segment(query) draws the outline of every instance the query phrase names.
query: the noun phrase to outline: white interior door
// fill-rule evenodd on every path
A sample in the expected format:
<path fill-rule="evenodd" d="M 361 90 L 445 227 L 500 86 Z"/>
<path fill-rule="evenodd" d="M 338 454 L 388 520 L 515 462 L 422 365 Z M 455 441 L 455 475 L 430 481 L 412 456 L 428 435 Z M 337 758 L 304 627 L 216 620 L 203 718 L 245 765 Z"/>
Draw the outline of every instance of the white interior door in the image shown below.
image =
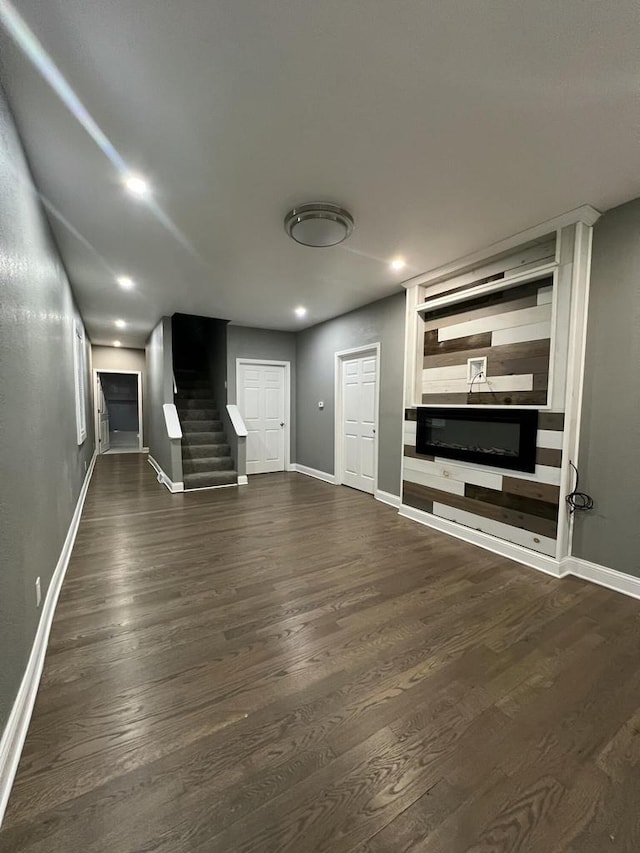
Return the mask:
<path fill-rule="evenodd" d="M 110 447 L 110 439 L 109 416 L 108 408 L 104 394 L 101 378 L 98 374 L 96 381 L 97 386 L 96 390 L 98 405 L 98 423 L 99 453 L 105 453 Z"/>
<path fill-rule="evenodd" d="M 285 471 L 286 399 L 286 371 L 284 365 L 257 364 L 240 362 L 238 366 L 239 375 L 238 388 L 238 405 L 247 429 L 246 456 L 247 474 L 253 474 Z"/>
<path fill-rule="evenodd" d="M 340 479 L 343 484 L 373 494 L 375 490 L 377 456 L 376 452 L 377 388 L 377 357 L 375 354 L 351 358 L 345 358 L 342 362 L 342 470 Z"/>

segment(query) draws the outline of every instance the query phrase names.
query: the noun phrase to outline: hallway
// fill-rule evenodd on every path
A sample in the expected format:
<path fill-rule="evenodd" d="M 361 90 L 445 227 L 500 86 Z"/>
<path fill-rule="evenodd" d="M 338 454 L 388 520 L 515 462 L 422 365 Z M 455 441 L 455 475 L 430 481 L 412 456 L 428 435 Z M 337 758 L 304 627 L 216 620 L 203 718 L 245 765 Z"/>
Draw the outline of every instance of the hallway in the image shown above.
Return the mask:
<path fill-rule="evenodd" d="M 245 487 L 172 495 L 158 483 L 144 455 L 99 457 L 56 615 L 39 695 L 0 839 L 2 853 L 135 853 L 317 853 L 451 853 L 525 850 L 529 853 L 628 853 L 640 846 L 640 827 L 635 800 L 640 780 L 638 643 L 640 626 L 638 602 L 573 578 L 558 581 L 409 521 L 364 494 L 295 474 L 262 475 Z"/>

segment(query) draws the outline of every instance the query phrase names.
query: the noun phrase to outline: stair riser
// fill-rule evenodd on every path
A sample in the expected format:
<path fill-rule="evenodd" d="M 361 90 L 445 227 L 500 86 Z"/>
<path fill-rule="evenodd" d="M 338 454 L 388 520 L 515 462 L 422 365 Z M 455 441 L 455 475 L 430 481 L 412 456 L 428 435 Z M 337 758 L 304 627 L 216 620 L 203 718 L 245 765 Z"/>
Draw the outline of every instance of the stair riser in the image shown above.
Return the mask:
<path fill-rule="evenodd" d="M 219 457 L 215 458 L 193 459 L 183 459 L 183 474 L 200 473 L 210 473 L 214 471 L 228 471 L 233 470 L 233 462 L 231 458 L 227 457 Z"/>
<path fill-rule="evenodd" d="M 215 410 L 216 406 L 209 394 L 208 398 L 183 398 L 176 396 L 175 401 L 176 405 L 179 410 L 188 409 L 196 409 Z"/>
<path fill-rule="evenodd" d="M 237 485 L 237 472 L 231 471 L 229 472 L 215 472 L 208 474 L 184 474 L 183 478 L 185 490 L 225 485 Z"/>
<path fill-rule="evenodd" d="M 220 421 L 219 411 L 215 409 L 186 409 L 178 408 L 178 414 L 181 422 L 198 420 L 203 421 Z"/>
<path fill-rule="evenodd" d="M 182 444 L 182 454 L 183 460 L 204 458 L 221 457 L 230 457 L 230 448 L 228 444 L 222 444 L 188 445 Z"/>
<path fill-rule="evenodd" d="M 211 399 L 211 390 L 207 388 L 197 388 L 199 389 L 183 390 L 179 390 L 175 397 L 180 400 L 201 399 Z"/>
<path fill-rule="evenodd" d="M 226 436 L 224 432 L 217 433 L 215 432 L 207 432 L 203 433 L 183 433 L 182 443 L 189 445 L 216 444 L 221 444 L 226 443 Z"/>
<path fill-rule="evenodd" d="M 184 420 L 181 423 L 183 433 L 200 432 L 224 432 L 223 427 L 221 422 L 217 420 L 198 420 L 194 421 Z"/>

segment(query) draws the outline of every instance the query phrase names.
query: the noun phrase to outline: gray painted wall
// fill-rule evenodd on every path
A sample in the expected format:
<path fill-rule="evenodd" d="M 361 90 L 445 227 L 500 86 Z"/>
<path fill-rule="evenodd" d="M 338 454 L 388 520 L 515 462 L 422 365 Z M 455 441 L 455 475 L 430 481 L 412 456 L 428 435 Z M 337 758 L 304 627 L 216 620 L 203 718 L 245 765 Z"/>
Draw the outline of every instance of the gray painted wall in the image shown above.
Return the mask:
<path fill-rule="evenodd" d="M 585 380 L 580 447 L 580 463 L 581 489 L 591 494 L 595 502 L 595 511 L 576 515 L 572 553 L 578 557 L 640 577 L 640 379 L 638 369 L 640 362 L 640 198 L 605 213 L 595 226 L 585 369 Z"/>
<path fill-rule="evenodd" d="M 11 116 L 0 90 L 0 341 L 0 732 L 4 728 L 19 687 L 32 646 L 41 610 L 36 609 L 35 580 L 39 575 L 44 599 L 60 554 L 94 448 L 88 368 L 86 378 L 87 440 L 78 448 L 76 435 L 73 348 L 75 319 L 79 317 L 74 298 L 37 197 Z M 91 359 L 88 345 L 86 359 L 87 369 Z"/>
<path fill-rule="evenodd" d="M 296 337 L 294 333 L 230 325 L 227 328 L 227 395 L 229 404 L 237 404 L 236 371 L 236 358 L 243 358 L 286 361 L 291 362 L 291 398 L 290 451 L 291 462 L 296 462 L 296 390 L 297 386 L 296 345 Z M 238 465 L 242 464 L 241 458 Z"/>
<path fill-rule="evenodd" d="M 400 495 L 403 417 L 402 412 L 403 392 L 405 295 L 402 292 L 299 333 L 297 339 L 297 456 L 298 463 L 329 473 L 334 473 L 334 423 L 335 413 L 334 396 L 335 352 L 377 342 L 381 343 L 381 366 L 378 477 L 378 488 L 395 495 Z M 324 410 L 318 409 L 318 401 L 324 401 Z"/>
<path fill-rule="evenodd" d="M 182 468 L 181 445 L 179 440 L 170 440 L 167 434 L 163 410 L 164 403 L 174 403 L 173 384 L 172 333 L 171 318 L 166 317 L 161 319 L 150 335 L 146 348 L 147 402 L 146 411 L 145 432 L 150 454 L 173 482 L 182 482 Z"/>

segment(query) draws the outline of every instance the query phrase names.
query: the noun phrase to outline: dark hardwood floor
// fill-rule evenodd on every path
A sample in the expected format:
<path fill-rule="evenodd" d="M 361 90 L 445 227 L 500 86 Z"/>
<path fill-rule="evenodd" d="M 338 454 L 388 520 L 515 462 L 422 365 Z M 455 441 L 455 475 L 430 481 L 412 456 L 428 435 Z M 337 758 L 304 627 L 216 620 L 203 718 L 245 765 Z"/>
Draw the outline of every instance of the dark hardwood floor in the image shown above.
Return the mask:
<path fill-rule="evenodd" d="M 0 839 L 0 850 L 24 853 L 321 853 L 638 853 L 640 844 L 640 603 L 576 579 L 556 580 L 406 520 L 366 495 L 294 474 L 253 477 L 249 487 L 172 495 L 159 485 L 144 457 L 125 455 L 99 458 L 53 627 L 41 688 Z"/>

